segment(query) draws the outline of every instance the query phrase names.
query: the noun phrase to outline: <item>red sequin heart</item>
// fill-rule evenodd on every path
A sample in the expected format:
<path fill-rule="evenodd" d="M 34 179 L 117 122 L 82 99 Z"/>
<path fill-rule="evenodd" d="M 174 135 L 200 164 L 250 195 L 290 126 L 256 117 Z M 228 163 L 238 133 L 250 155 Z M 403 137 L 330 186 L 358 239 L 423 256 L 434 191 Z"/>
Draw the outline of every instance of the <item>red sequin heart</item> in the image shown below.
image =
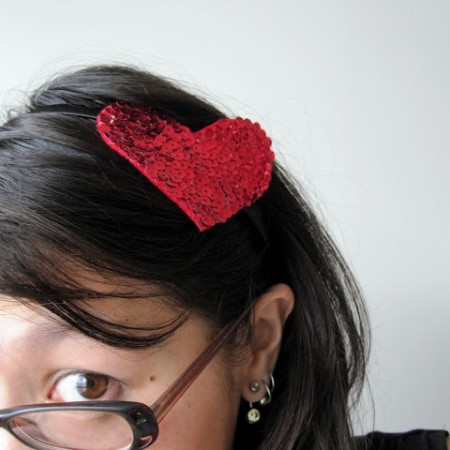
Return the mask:
<path fill-rule="evenodd" d="M 228 119 L 220 119 L 204 129 L 194 132 L 174 119 L 149 107 L 116 102 L 104 108 L 97 117 L 97 129 L 107 145 L 128 160 L 147 178 L 188 215 L 202 232 L 219 222 L 224 222 L 243 208 L 249 206 L 264 193 L 269 186 L 274 157 L 271 147 L 271 141 L 258 124 L 242 118 Z"/>

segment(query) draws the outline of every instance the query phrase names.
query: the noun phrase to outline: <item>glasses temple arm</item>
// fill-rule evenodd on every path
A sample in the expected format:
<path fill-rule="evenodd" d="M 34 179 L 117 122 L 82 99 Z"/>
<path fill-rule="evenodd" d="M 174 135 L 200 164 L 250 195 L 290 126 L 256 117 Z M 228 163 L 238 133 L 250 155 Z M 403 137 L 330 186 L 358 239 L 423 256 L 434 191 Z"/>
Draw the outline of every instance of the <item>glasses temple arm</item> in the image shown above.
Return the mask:
<path fill-rule="evenodd" d="M 236 331 L 243 320 L 251 308 L 246 310 L 238 320 L 230 325 L 221 330 L 214 340 L 191 364 L 181 375 L 161 396 L 151 407 L 152 410 L 158 423 L 160 423 L 173 406 L 196 379 L 203 370 L 219 351 L 227 339 Z"/>

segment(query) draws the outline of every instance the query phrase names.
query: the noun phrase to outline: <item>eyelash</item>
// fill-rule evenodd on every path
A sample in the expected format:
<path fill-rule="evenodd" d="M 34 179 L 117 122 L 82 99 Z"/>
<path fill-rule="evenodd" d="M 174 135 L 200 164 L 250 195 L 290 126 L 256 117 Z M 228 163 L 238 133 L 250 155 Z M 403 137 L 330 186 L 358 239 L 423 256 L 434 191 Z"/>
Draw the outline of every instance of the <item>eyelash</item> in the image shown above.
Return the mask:
<path fill-rule="evenodd" d="M 123 383 L 115 378 L 102 373 L 82 370 L 73 370 L 58 374 L 57 378 L 51 385 L 48 394 L 48 399 L 53 402 L 85 401 L 100 400 L 117 400 L 121 397 L 123 389 Z M 97 392 L 88 392 L 89 389 L 97 390 Z"/>

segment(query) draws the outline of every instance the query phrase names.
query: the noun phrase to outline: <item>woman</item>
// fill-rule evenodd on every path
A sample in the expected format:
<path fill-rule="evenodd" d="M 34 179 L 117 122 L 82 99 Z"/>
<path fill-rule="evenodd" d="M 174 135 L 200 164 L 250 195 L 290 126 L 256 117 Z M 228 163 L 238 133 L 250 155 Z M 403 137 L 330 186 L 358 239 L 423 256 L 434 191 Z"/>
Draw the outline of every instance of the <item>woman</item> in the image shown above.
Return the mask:
<path fill-rule="evenodd" d="M 258 125 L 242 119 L 227 119 L 216 108 L 159 77 L 123 66 L 92 67 L 57 78 L 33 94 L 26 109 L 13 115 L 0 130 L 1 280 L 0 316 L 2 425 L 10 433 L 2 433 L 2 448 L 114 450 L 128 448 L 233 450 L 237 449 L 317 449 L 388 448 L 409 441 L 412 448 L 445 449 L 445 432 L 423 432 L 418 435 L 352 438 L 348 403 L 357 399 L 364 376 L 366 357 L 365 312 L 357 283 L 303 197 L 274 159 L 270 141 Z M 420 447 L 420 439 L 435 443 Z"/>

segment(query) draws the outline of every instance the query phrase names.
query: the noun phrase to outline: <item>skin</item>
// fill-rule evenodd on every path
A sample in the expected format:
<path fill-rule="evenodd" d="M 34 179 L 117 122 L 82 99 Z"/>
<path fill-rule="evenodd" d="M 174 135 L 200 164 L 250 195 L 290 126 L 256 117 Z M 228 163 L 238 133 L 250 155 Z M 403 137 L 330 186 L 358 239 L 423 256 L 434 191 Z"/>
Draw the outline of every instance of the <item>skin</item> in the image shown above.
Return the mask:
<path fill-rule="evenodd" d="M 162 345 L 146 350 L 123 350 L 107 346 L 68 329 L 60 323 L 8 297 L 1 297 L 0 302 L 0 408 L 36 403 L 84 400 L 76 386 L 76 378 L 71 372 L 80 370 L 104 374 L 109 378 L 106 391 L 98 400 L 129 400 L 152 404 L 159 396 L 207 346 L 211 339 L 207 324 L 193 316 Z M 294 297 L 290 288 L 281 284 L 273 287 L 259 299 L 255 312 L 255 331 L 253 344 L 239 365 L 231 365 L 223 350 L 216 356 L 168 414 L 160 426 L 160 434 L 152 450 L 197 450 L 202 447 L 211 450 L 231 450 L 240 400 L 256 402 L 264 396 L 264 392 L 251 393 L 249 386 L 255 380 L 268 382 L 268 372 L 274 369 L 278 355 L 284 323 L 294 305 Z M 158 325 L 173 319 L 179 312 L 156 301 L 107 298 L 90 302 L 86 306 L 99 316 L 135 325 Z M 4 430 L 0 430 L 0 448 L 10 450 L 27 449 Z M 103 393 L 104 376 L 96 378 L 96 388 L 88 393 Z"/>

